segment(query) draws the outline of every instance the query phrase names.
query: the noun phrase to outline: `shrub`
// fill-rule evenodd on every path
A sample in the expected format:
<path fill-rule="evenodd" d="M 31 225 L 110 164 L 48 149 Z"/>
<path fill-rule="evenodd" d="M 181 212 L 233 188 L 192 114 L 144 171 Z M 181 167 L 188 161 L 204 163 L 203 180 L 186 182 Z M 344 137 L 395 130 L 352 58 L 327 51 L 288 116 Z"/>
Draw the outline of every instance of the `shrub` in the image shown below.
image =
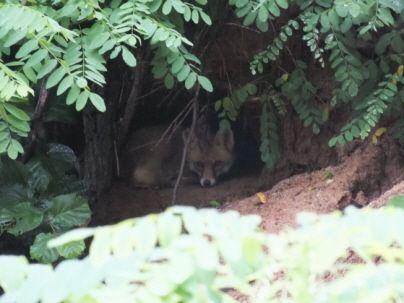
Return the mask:
<path fill-rule="evenodd" d="M 0 235 L 5 232 L 19 237 L 23 236 L 31 244 L 30 253 L 32 258 L 45 263 L 55 262 L 61 256 L 67 258 L 77 257 L 82 253 L 85 247 L 82 241 L 66 245 L 57 249 L 47 249 L 46 245 L 47 241 L 75 227 L 79 227 L 88 223 L 91 213 L 87 200 L 82 194 L 84 190 L 84 186 L 78 178 L 74 168 L 75 156 L 72 150 L 65 146 L 57 144 L 51 144 L 46 154 L 32 159 L 25 164 L 7 159 L 0 164 Z"/>
<path fill-rule="evenodd" d="M 241 216 L 235 211 L 220 213 L 215 210 L 197 210 L 187 207 L 174 207 L 159 215 L 151 215 L 141 218 L 131 219 L 109 227 L 85 228 L 69 232 L 49 242 L 51 247 L 59 247 L 70 242 L 93 237 L 88 256 L 81 260 L 64 260 L 54 268 L 48 265 L 29 264 L 24 257 L 0 256 L 0 286 L 5 290 L 0 302 L 201 302 L 234 302 L 229 290 L 233 289 L 250 297 L 251 302 L 401 302 L 404 298 L 403 280 L 404 276 L 404 238 L 400 228 L 404 219 L 404 209 L 396 207 L 387 207 L 383 209 L 347 209 L 344 215 L 339 212 L 326 215 L 302 214 L 299 218 L 300 227 L 294 230 L 289 229 L 278 235 L 267 235 L 258 228 L 260 221 L 257 216 Z M 349 248 L 361 259 L 360 263 L 343 262 Z M 332 275 L 330 281 L 325 281 L 326 275 Z"/>

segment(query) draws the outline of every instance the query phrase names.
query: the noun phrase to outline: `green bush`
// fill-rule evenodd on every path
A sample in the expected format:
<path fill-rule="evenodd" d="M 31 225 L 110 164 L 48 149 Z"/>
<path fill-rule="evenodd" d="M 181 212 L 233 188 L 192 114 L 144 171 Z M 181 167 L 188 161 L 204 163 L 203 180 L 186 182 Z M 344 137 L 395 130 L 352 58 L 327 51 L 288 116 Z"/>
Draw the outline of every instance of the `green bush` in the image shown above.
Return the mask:
<path fill-rule="evenodd" d="M 47 265 L 29 264 L 24 257 L 0 256 L 0 285 L 4 291 L 0 302 L 188 302 L 234 302 L 231 296 L 233 289 L 251 298 L 251 302 L 378 302 L 402 302 L 404 298 L 404 236 L 400 229 L 404 218 L 404 209 L 395 207 L 387 207 L 383 209 L 347 209 L 344 215 L 339 212 L 326 215 L 303 214 L 299 216 L 300 228 L 289 229 L 278 235 L 267 235 L 259 229 L 260 219 L 256 216 L 241 216 L 235 211 L 220 213 L 215 210 L 198 210 L 186 207 L 174 207 L 159 215 L 151 215 L 141 218 L 131 219 L 109 227 L 84 228 L 71 231 L 49 242 L 50 247 L 59 247 L 71 242 L 93 237 L 88 256 L 80 260 L 63 261 L 55 267 Z M 353 251 L 362 262 L 358 263 L 343 262 L 349 251 Z"/>
<path fill-rule="evenodd" d="M 107 109 L 103 97 L 96 93 L 95 86 L 104 86 L 108 60 L 114 60 L 119 56 L 130 67 L 136 66 L 137 61 L 133 52 L 145 41 L 150 41 L 154 51 L 154 56 L 152 60 L 153 74 L 157 79 L 163 79 L 168 88 L 172 88 L 176 80 L 184 82 L 186 88 L 191 89 L 197 82 L 207 91 L 213 91 L 212 83 L 200 73 L 200 60 L 186 49 L 193 45 L 182 33 L 184 29 L 183 22 L 211 24 L 211 19 L 202 9 L 208 0 L 196 0 L 194 4 L 177 0 L 132 0 L 128 1 L 116 0 L 111 1 L 95 0 L 91 1 L 77 0 L 50 1 L 38 0 L 29 1 L 7 0 L 0 2 L 0 154 L 6 153 L 12 159 L 23 153 L 23 148 L 19 141 L 20 137 L 26 137 L 30 130 L 30 117 L 24 109 L 24 104 L 31 101 L 38 83 L 43 82 L 48 90 L 54 90 L 58 96 L 63 95 L 67 104 L 80 111 L 89 103 L 102 112 Z"/>
<path fill-rule="evenodd" d="M 404 140 L 402 128 L 404 113 L 404 29 L 402 25 L 404 21 L 404 2 L 395 0 L 243 0 L 229 0 L 230 5 L 234 8 L 237 17 L 241 18 L 244 26 L 255 26 L 265 33 L 276 18 L 292 6 L 297 15 L 289 18 L 279 29 L 274 29 L 275 37 L 264 50 L 254 55 L 250 63 L 251 74 L 265 74 L 254 81 L 258 81 L 267 75 L 273 90 L 264 89 L 259 95 L 264 107 L 261 123 L 261 148 L 262 158 L 269 168 L 274 168 L 280 156 L 277 126 L 282 117 L 279 113 L 279 105 L 289 101 L 293 109 L 306 127 L 311 127 L 314 134 L 318 134 L 334 110 L 341 109 L 351 113 L 351 117 L 334 137 L 330 138 L 329 145 L 345 144 L 355 139 L 366 139 L 384 116 L 392 117 L 395 124 L 391 128 L 391 134 L 402 142 Z M 317 64 L 319 68 L 326 68 L 332 71 L 333 79 L 323 79 L 335 83 L 331 100 L 319 100 L 318 91 L 324 83 L 311 83 L 307 66 Z M 300 38 L 312 54 L 313 58 L 308 58 L 288 47 L 288 42 L 294 37 Z M 238 100 L 234 102 L 227 102 L 225 112 L 236 111 L 240 108 Z M 282 67 L 282 56 L 292 63 L 292 67 Z M 274 81 L 273 77 L 279 74 L 278 69 L 283 71 L 281 77 Z M 272 122 L 268 124 L 267 116 Z M 232 117 L 238 115 L 232 112 Z M 226 101 L 233 101 L 232 97 Z"/>
<path fill-rule="evenodd" d="M 61 256 L 67 258 L 77 257 L 82 253 L 85 247 L 83 242 L 76 242 L 57 249 L 47 249 L 46 245 L 47 241 L 75 227 L 79 227 L 88 223 L 91 213 L 87 199 L 80 195 L 85 191 L 84 186 L 77 176 L 74 166 L 76 158 L 72 150 L 65 146 L 58 144 L 50 144 L 47 153 L 33 158 L 25 164 L 7 159 L 0 163 L 0 235 L 4 232 L 17 236 L 25 235 L 29 242 L 33 241 L 30 250 L 30 254 L 32 258 L 45 263 L 55 262 Z"/>

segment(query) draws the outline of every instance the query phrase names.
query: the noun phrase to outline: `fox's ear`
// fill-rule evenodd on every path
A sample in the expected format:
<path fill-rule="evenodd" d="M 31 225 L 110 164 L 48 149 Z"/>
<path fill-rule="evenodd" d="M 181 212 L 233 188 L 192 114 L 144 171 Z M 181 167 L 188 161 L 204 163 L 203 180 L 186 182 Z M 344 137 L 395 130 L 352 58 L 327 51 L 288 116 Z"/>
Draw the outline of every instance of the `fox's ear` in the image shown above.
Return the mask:
<path fill-rule="evenodd" d="M 231 129 L 224 129 L 218 131 L 215 137 L 215 143 L 226 148 L 227 150 L 232 151 L 234 147 L 234 137 L 233 133 Z"/>

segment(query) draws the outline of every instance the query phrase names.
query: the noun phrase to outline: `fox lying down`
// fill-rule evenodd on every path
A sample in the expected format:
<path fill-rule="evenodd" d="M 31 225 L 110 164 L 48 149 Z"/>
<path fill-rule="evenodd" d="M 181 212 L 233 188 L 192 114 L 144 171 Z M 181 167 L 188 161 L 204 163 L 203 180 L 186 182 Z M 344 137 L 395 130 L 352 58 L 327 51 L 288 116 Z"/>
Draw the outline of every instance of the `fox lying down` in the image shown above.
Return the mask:
<path fill-rule="evenodd" d="M 202 187 L 207 187 L 214 186 L 217 182 L 219 177 L 229 171 L 233 164 L 234 158 L 234 140 L 232 130 L 221 130 L 214 134 L 207 132 L 203 135 L 191 134 L 189 129 L 180 128 L 169 137 L 159 141 L 167 127 L 163 126 L 159 126 L 139 130 L 131 139 L 130 146 L 133 146 L 129 152 L 135 160 L 135 167 L 133 171 L 133 178 L 135 186 L 148 187 L 169 187 L 174 185 L 179 173 L 181 161 L 184 145 L 190 135 L 190 139 L 187 152 L 187 164 L 183 176 L 183 181 L 191 182 L 197 176 Z"/>

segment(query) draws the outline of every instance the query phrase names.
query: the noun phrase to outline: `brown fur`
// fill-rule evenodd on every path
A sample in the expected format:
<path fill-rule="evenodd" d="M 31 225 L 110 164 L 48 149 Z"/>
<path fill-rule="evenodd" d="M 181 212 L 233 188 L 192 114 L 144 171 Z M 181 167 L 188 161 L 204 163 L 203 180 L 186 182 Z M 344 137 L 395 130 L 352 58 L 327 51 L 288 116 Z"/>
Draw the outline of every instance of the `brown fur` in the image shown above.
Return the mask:
<path fill-rule="evenodd" d="M 135 167 L 132 173 L 135 186 L 156 187 L 168 187 L 173 186 L 178 175 L 179 171 L 184 144 L 190 134 L 189 128 L 185 130 L 180 128 L 169 138 L 164 139 L 160 144 L 156 145 L 167 127 L 161 126 L 157 126 L 143 129 L 135 133 L 129 143 L 129 151 L 130 155 L 135 161 Z M 208 133 L 195 135 L 191 135 L 187 156 L 187 166 L 184 172 L 183 181 L 190 181 L 195 180 L 195 173 L 199 178 L 199 183 L 203 186 L 212 186 L 216 184 L 219 176 L 225 173 L 231 168 L 234 158 L 234 143 L 233 134 L 230 129 L 225 131 L 220 131 L 214 136 Z"/>

